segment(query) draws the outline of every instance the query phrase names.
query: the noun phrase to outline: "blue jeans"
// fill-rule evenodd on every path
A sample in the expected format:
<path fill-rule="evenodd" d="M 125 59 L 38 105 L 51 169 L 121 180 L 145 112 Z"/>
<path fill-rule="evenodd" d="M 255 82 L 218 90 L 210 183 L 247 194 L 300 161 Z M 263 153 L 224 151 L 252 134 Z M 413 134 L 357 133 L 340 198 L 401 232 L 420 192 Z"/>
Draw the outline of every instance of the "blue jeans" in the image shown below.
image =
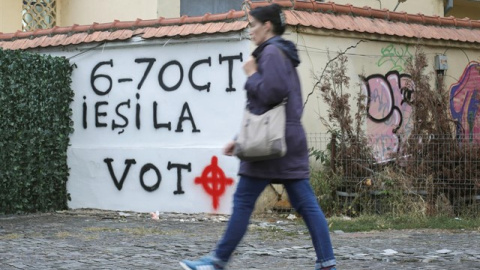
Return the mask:
<path fill-rule="evenodd" d="M 317 201 L 309 182 L 309 178 L 300 180 L 287 180 L 283 182 L 292 205 L 303 218 L 309 230 L 316 253 L 317 257 L 316 268 L 332 266 L 336 264 L 330 239 L 328 225 L 324 215 Z M 247 231 L 248 224 L 257 199 L 265 188 L 271 181 L 266 179 L 262 179 L 244 176 L 241 176 L 234 196 L 233 207 L 233 212 L 223 237 L 217 245 L 215 252 L 215 256 L 223 262 L 227 262 Z"/>

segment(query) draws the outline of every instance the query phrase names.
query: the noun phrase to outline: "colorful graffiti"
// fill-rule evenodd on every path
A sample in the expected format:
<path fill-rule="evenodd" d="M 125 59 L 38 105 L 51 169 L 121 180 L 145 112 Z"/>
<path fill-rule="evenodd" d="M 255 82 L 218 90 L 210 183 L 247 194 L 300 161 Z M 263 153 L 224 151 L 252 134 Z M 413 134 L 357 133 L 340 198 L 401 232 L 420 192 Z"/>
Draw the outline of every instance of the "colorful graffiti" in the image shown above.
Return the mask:
<path fill-rule="evenodd" d="M 411 115 L 412 111 L 410 104 L 415 88 L 410 76 L 406 74 L 401 74 L 397 71 L 389 71 L 386 75 L 378 74 L 371 75 L 363 80 L 362 87 L 363 92 L 367 98 L 366 100 L 367 114 L 367 133 L 377 161 L 381 162 L 389 159 L 392 153 L 397 153 L 400 147 L 401 138 L 408 137 L 412 129 Z"/>
<path fill-rule="evenodd" d="M 409 52 L 409 44 L 404 47 L 397 46 L 393 44 L 391 44 L 381 49 L 381 57 L 377 63 L 378 67 L 380 67 L 387 63 L 391 64 L 392 66 L 389 71 L 396 71 L 400 72 L 404 71 L 404 67 L 407 61 L 414 56 Z"/>
<path fill-rule="evenodd" d="M 463 74 L 457 83 L 453 84 L 450 89 L 450 109 L 452 116 L 457 122 L 457 135 L 464 136 L 471 142 L 475 141 L 480 143 L 480 62 L 471 62 L 465 69 Z"/>
<path fill-rule="evenodd" d="M 218 158 L 214 155 L 211 160 L 211 164 L 206 167 L 203 171 L 201 177 L 195 177 L 195 184 L 201 184 L 206 193 L 212 197 L 213 204 L 213 208 L 216 209 L 219 207 L 219 198 L 225 193 L 226 187 L 233 184 L 233 179 L 226 177 L 224 172 L 218 165 Z"/>

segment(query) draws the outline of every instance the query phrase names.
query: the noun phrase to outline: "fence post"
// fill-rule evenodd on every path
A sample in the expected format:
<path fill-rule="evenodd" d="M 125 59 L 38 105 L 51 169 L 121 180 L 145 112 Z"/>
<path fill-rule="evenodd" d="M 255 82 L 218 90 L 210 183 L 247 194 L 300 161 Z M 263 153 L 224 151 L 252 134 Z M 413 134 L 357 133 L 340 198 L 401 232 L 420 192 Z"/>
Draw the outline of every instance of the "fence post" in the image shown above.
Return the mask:
<path fill-rule="evenodd" d="M 331 161 L 330 163 L 332 172 L 335 173 L 336 173 L 336 138 L 336 133 L 333 132 L 331 138 L 331 143 L 330 141 L 331 149 Z"/>

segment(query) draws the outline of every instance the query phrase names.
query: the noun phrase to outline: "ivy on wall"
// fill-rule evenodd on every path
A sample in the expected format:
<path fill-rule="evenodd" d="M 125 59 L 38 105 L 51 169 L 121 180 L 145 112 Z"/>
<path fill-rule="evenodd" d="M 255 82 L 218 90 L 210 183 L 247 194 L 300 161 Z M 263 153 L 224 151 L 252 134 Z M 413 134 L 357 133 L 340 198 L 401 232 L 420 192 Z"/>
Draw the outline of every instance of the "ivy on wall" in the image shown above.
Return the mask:
<path fill-rule="evenodd" d="M 69 196 L 66 189 L 66 182 L 68 178 L 67 149 L 69 142 L 69 134 L 73 131 L 70 104 L 73 99 L 73 92 L 71 88 L 71 78 L 72 68 L 67 59 L 17 51 L 0 50 L 0 213 L 12 213 L 46 211 L 66 209 Z"/>

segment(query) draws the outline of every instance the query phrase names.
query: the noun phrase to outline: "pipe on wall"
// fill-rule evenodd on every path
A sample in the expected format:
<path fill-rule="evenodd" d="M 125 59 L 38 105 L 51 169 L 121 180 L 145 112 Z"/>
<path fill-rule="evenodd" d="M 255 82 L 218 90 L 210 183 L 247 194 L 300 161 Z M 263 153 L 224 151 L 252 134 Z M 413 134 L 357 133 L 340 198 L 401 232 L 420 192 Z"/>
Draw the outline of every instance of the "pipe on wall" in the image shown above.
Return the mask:
<path fill-rule="evenodd" d="M 445 7 L 444 14 L 445 16 L 453 7 L 453 1 L 455 0 L 447 0 L 447 3 Z"/>

